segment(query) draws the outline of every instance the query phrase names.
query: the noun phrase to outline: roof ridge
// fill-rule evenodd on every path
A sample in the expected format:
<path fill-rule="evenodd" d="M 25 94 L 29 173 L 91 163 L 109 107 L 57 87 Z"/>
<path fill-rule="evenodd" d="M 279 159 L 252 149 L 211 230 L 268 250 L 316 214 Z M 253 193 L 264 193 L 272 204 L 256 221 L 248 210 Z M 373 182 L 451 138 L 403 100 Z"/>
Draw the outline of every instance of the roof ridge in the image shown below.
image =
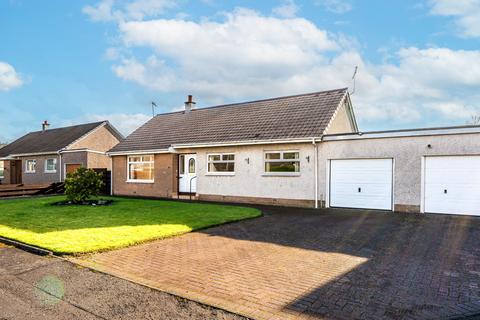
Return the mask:
<path fill-rule="evenodd" d="M 80 124 L 67 126 L 63 127 L 54 128 L 45 130 L 50 132 L 55 130 L 66 129 L 76 127 L 86 126 L 96 124 L 100 125 L 100 124 L 108 122 L 108 120 L 104 120 L 102 121 L 92 122 Z M 39 130 L 35 131 L 32 131 L 26 134 L 31 134 L 36 133 L 43 132 L 43 130 Z"/>
<path fill-rule="evenodd" d="M 199 108 L 190 110 L 191 112 L 211 109 L 225 107 L 230 107 L 240 105 L 245 105 L 254 103 L 271 101 L 299 97 L 308 96 L 323 93 L 337 92 L 349 90 L 347 87 L 343 87 L 343 88 L 327 90 L 300 94 L 291 95 L 261 99 L 248 101 L 217 105 L 206 107 Z M 180 113 L 184 113 L 184 109 L 179 111 L 176 111 L 164 113 L 157 114 L 155 117 L 159 116 Z"/>

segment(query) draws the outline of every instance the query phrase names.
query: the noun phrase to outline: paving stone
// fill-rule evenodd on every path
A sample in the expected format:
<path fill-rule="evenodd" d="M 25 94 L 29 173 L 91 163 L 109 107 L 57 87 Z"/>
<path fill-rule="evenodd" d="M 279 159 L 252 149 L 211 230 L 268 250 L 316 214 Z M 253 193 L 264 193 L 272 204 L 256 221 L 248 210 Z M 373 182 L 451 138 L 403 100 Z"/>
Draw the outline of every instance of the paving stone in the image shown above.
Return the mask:
<path fill-rule="evenodd" d="M 453 318 L 466 313 L 480 313 L 480 231 L 480 218 L 439 215 L 401 215 L 376 212 L 345 210 L 320 210 L 273 208 L 264 208 L 265 217 L 222 226 L 120 250 L 81 257 L 75 261 L 122 277 L 145 283 L 162 290 L 258 319 L 318 319 L 327 318 L 350 319 L 424 319 Z"/>

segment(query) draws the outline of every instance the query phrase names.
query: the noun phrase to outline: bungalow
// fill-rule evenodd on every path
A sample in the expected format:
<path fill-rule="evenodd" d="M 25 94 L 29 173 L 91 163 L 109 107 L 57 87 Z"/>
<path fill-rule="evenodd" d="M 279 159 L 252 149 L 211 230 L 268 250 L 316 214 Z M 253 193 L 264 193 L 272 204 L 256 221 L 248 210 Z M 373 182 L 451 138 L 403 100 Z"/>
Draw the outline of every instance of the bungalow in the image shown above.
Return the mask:
<path fill-rule="evenodd" d="M 359 132 L 347 88 L 334 90 L 198 109 L 190 96 L 183 111 L 157 115 L 108 152 L 112 159 L 112 194 L 120 195 L 173 198 L 189 195 L 201 200 L 309 207 L 336 207 L 373 209 L 408 212 L 425 212 L 480 215 L 480 126 L 470 126 L 372 132 Z"/>
<path fill-rule="evenodd" d="M 42 125 L 42 130 L 29 133 L 0 149 L 0 182 L 4 184 L 45 184 L 63 181 L 67 173 L 72 172 L 79 167 L 111 169 L 111 162 L 106 152 L 122 140 L 123 136 L 107 121 L 98 122 L 53 129 L 48 129 L 49 124 L 45 121 Z"/>

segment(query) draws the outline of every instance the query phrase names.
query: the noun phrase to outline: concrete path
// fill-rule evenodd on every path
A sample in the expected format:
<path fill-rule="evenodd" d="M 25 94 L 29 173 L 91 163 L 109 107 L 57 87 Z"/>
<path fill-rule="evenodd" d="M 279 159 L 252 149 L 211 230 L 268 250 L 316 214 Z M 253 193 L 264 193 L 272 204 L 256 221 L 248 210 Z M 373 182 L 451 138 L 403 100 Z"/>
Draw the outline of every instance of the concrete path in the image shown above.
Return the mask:
<path fill-rule="evenodd" d="M 129 248 L 79 258 L 76 262 L 175 294 L 257 319 L 435 319 L 480 314 L 480 218 L 433 215 L 405 215 L 376 212 L 339 210 L 317 211 L 302 209 L 266 208 L 266 215 L 260 218 L 222 226 Z"/>

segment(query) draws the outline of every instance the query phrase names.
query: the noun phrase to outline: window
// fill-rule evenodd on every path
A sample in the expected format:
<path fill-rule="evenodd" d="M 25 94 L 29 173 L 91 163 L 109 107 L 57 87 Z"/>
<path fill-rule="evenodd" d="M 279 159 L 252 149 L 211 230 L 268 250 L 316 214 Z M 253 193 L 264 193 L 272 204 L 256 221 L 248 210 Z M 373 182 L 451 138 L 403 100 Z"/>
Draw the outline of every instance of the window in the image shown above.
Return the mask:
<path fill-rule="evenodd" d="M 185 157 L 184 155 L 180 155 L 179 158 L 179 174 L 182 175 L 185 173 Z"/>
<path fill-rule="evenodd" d="M 28 173 L 35 173 L 36 171 L 36 160 L 26 160 L 26 165 L 25 172 Z"/>
<path fill-rule="evenodd" d="M 296 173 L 300 172 L 300 167 L 299 152 L 285 151 L 281 151 L 277 152 L 265 152 L 265 173 Z"/>
<path fill-rule="evenodd" d="M 5 163 L 4 161 L 0 161 L 0 178 L 4 178 Z"/>
<path fill-rule="evenodd" d="M 45 159 L 45 172 L 48 173 L 55 173 L 57 170 L 57 159 L 55 158 Z"/>
<path fill-rule="evenodd" d="M 208 172 L 211 173 L 234 173 L 235 169 L 235 155 L 233 154 L 212 154 L 208 155 Z"/>
<path fill-rule="evenodd" d="M 194 175 L 195 171 L 195 159 L 193 158 L 192 157 L 189 161 L 189 166 L 188 164 L 189 169 L 189 173 L 191 174 L 193 173 Z"/>
<path fill-rule="evenodd" d="M 145 156 L 132 156 L 128 157 L 128 181 L 139 182 L 154 182 L 154 155 L 147 155 Z"/>

